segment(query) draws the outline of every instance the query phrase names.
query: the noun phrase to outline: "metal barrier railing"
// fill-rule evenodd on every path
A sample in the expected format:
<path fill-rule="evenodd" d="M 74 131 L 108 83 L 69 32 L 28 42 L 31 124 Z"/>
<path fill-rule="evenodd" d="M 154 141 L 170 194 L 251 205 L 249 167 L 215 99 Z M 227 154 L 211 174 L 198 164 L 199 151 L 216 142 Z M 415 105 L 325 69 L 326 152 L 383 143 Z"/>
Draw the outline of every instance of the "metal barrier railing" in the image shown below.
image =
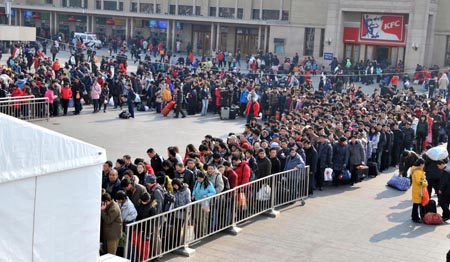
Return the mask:
<path fill-rule="evenodd" d="M 269 211 L 269 215 L 276 216 L 278 212 L 274 208 L 300 200 L 303 206 L 308 195 L 309 175 L 309 167 L 301 169 L 296 169 L 275 174 L 209 197 L 152 217 L 126 225 L 125 257 L 131 261 L 148 261 L 176 250 L 183 255 L 189 256 L 193 251 L 189 245 L 202 239 L 227 229 L 231 229 L 231 233 L 236 234 L 240 231 L 237 224 Z"/>
<path fill-rule="evenodd" d="M 15 117 L 20 119 L 29 121 L 46 119 L 48 122 L 50 115 L 48 98 L 36 98 L 32 96 L 22 96 L 20 97 L 12 97 L 0 99 L 0 113 Z"/>

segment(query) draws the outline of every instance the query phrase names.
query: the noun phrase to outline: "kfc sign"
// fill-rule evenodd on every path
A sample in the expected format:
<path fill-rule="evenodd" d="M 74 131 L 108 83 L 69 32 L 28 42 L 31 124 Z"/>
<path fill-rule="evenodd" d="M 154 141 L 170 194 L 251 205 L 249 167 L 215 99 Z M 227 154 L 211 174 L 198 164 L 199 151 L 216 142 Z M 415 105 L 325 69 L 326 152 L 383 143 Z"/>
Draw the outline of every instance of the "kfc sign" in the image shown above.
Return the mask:
<path fill-rule="evenodd" d="M 363 42 L 371 41 L 396 42 L 404 42 L 404 16 L 398 15 L 388 15 L 366 14 L 362 14 L 360 32 L 360 40 Z"/>

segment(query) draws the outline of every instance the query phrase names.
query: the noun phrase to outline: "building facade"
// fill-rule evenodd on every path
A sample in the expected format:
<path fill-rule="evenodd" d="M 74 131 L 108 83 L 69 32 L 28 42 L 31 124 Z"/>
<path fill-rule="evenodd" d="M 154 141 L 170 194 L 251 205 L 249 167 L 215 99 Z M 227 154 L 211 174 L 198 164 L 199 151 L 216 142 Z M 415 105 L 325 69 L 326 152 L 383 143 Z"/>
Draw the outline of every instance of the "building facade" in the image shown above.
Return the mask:
<path fill-rule="evenodd" d="M 450 64 L 450 20 L 445 11 L 450 9 L 450 1 L 442 0 L 319 0 L 312 1 L 300 0 L 102 0 L 13 0 L 10 20 L 12 25 L 29 26 L 37 26 L 40 37 L 48 38 L 58 32 L 68 36 L 72 32 L 92 32 L 104 37 L 116 37 L 127 39 L 138 36 L 151 37 L 171 50 L 175 50 L 178 45 L 183 52 L 189 47 L 197 54 L 209 54 L 216 50 L 225 50 L 233 53 L 240 49 L 242 55 L 253 54 L 260 50 L 274 53 L 282 57 L 291 57 L 297 53 L 301 56 L 313 56 L 321 63 L 327 65 L 332 57 L 340 59 L 349 58 L 353 61 L 377 60 L 393 66 L 403 60 L 406 70 L 413 70 L 417 64 L 446 66 Z M 5 25 L 8 21 L 4 7 L 0 5 L 0 23 Z"/>

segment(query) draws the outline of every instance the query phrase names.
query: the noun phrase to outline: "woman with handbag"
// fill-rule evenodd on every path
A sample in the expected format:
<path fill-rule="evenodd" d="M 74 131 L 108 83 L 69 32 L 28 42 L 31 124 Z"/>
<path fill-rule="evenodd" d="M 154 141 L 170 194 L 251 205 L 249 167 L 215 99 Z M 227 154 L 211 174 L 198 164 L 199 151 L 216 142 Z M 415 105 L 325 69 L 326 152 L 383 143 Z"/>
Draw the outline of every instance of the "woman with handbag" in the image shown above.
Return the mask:
<path fill-rule="evenodd" d="M 414 164 L 412 168 L 412 199 L 413 205 L 411 217 L 412 221 L 418 223 L 423 223 L 419 216 L 419 206 L 422 210 L 422 199 L 423 193 L 422 189 L 427 187 L 428 184 L 425 175 L 424 169 L 425 161 L 420 157 Z"/>

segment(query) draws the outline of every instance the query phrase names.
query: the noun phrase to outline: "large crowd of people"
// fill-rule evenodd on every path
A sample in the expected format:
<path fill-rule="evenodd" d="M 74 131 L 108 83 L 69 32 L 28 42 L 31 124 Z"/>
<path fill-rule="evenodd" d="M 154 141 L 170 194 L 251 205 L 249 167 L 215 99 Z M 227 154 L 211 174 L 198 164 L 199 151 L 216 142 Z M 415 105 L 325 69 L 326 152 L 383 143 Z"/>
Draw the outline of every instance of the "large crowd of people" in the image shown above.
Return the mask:
<path fill-rule="evenodd" d="M 213 56 L 196 59 L 190 54 L 185 58 L 162 53 L 159 60 L 145 50 L 138 58 L 139 63 L 136 72 L 127 72 L 128 60 L 119 50 L 116 56 L 97 58 L 94 52 L 85 55 L 81 47 L 68 62 L 61 65 L 57 58 L 47 58 L 39 48 L 33 49 L 31 44 L 17 44 L 12 47 L 8 63 L 1 68 L 0 83 L 0 95 L 48 97 L 52 116 L 68 113 L 69 104 L 73 102 L 75 114 L 80 114 L 84 104 L 93 104 L 93 113 L 107 110 L 109 106 L 122 109 L 126 104 L 132 119 L 136 109 L 160 114 L 170 101 L 175 101 L 174 116 L 221 114 L 222 107 L 235 107 L 237 116 L 246 118 L 245 130 L 239 134 L 230 133 L 226 140 L 207 135 L 198 146 L 188 144 L 183 157 L 177 145 L 170 146 L 164 154 L 151 148 L 147 150 L 148 160 L 140 157 L 133 161 L 129 155 L 105 163 L 103 169 L 102 222 L 102 240 L 105 252 L 116 253 L 124 225 L 147 218 L 168 210 L 166 198 L 169 193 L 173 198 L 173 206 L 179 207 L 189 203 L 282 171 L 309 166 L 309 195 L 324 189 L 324 172 L 331 168 L 334 174 L 330 182 L 334 186 L 361 182 L 366 167 L 371 166 L 371 177 L 392 167 L 398 167 L 400 175 L 407 176 L 407 170 L 416 163 L 419 168 L 422 162 L 414 163 L 427 148 L 447 142 L 450 131 L 450 108 L 447 101 L 449 93 L 448 71 L 435 69 L 422 81 L 429 91 L 425 94 L 419 94 L 410 82 L 417 81 L 401 71 L 402 65 L 391 66 L 374 61 L 360 62 L 353 66 L 349 60 L 332 60 L 330 73 L 326 74 L 323 66 L 320 71 L 313 57 L 307 57 L 301 61 L 297 55 L 291 59 L 287 58 L 282 63 L 275 55 L 259 53 L 248 58 L 248 73 L 241 72 L 238 67 L 220 61 L 225 52 L 214 52 Z M 430 163 L 425 167 L 430 196 L 433 188 L 441 197 L 440 203 L 444 210 L 444 219 L 450 218 L 448 207 L 450 189 L 439 185 L 446 172 Z M 381 83 L 371 94 L 364 92 L 360 84 L 370 84 L 374 82 Z M 311 80 L 312 74 L 320 74 L 319 86 L 314 87 Z M 23 117 L 25 107 L 16 105 L 16 117 Z M 412 217 L 415 222 L 419 219 L 414 208 Z M 418 74 L 425 69 L 419 67 Z"/>

